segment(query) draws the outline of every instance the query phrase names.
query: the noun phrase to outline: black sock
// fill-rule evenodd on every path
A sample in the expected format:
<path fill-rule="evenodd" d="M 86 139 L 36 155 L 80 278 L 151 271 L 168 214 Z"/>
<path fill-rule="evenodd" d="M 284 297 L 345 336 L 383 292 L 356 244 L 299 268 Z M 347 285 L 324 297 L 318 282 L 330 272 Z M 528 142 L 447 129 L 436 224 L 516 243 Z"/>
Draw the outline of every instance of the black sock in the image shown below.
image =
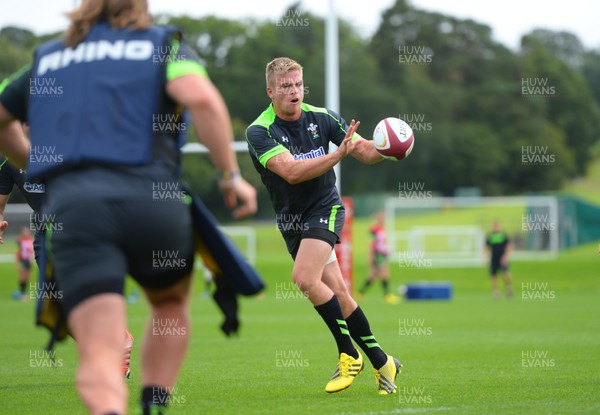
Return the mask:
<path fill-rule="evenodd" d="M 368 279 L 364 282 L 364 283 L 363 287 L 358 291 L 362 294 L 364 294 L 367 290 L 369 286 L 370 286 L 372 282 Z"/>
<path fill-rule="evenodd" d="M 387 355 L 380 347 L 372 333 L 368 321 L 361 308 L 359 306 L 346 320 L 351 335 L 354 340 L 367 356 L 376 370 L 380 369 L 387 361 Z"/>
<path fill-rule="evenodd" d="M 153 386 L 145 386 L 142 390 L 141 403 L 142 415 L 164 415 L 169 401 L 169 391 L 167 387 Z"/>
<path fill-rule="evenodd" d="M 340 354 L 345 353 L 355 358 L 358 358 L 358 353 L 352 342 L 346 321 L 344 320 L 340 306 L 337 297 L 334 295 L 330 300 L 325 303 L 315 307 L 316 310 L 321 316 L 329 328 L 334 337 Z"/>
<path fill-rule="evenodd" d="M 27 283 L 25 282 L 20 282 L 19 285 L 20 289 L 20 293 L 23 295 L 25 294 L 26 288 Z"/>
<path fill-rule="evenodd" d="M 382 280 L 382 284 L 384 292 L 384 295 L 387 295 L 389 292 L 389 287 L 388 280 Z"/>

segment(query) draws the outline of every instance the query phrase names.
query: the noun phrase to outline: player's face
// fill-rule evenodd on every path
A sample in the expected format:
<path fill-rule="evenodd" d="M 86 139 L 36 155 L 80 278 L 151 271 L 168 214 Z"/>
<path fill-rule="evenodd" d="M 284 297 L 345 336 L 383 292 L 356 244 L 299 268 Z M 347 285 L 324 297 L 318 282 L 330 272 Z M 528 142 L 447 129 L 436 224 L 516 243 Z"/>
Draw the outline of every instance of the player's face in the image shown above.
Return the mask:
<path fill-rule="evenodd" d="M 301 106 L 304 96 L 304 86 L 302 77 L 302 73 L 298 70 L 293 70 L 283 74 L 276 74 L 274 85 L 267 88 L 267 92 L 273 103 L 274 109 L 277 115 L 284 120 L 296 120 L 301 114 Z"/>

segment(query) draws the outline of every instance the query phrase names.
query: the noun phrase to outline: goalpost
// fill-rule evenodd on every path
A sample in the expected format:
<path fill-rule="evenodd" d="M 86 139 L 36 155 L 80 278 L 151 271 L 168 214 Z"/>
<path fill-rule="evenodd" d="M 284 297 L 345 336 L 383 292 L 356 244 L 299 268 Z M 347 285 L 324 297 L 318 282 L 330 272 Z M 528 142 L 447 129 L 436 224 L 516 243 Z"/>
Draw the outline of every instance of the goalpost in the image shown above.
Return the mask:
<path fill-rule="evenodd" d="M 481 266 L 488 260 L 485 255 L 485 237 L 490 231 L 492 221 L 498 220 L 502 230 L 508 234 L 514 248 L 511 259 L 552 259 L 557 256 L 559 249 L 559 212 L 557 198 L 549 196 L 534 196 L 530 197 L 440 197 L 418 198 L 390 198 L 386 200 L 385 208 L 391 255 L 391 259 L 407 266 L 420 267 L 458 267 Z"/>

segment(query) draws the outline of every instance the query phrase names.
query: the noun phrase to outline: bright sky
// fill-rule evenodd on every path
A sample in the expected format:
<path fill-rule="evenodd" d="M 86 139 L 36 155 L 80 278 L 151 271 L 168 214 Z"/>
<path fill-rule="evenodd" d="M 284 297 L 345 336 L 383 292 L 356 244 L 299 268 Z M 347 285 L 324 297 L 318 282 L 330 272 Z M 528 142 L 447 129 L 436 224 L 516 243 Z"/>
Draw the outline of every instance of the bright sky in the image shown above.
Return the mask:
<path fill-rule="evenodd" d="M 600 16 L 600 0 L 570 0 L 566 2 L 551 2 L 540 0 L 410 0 L 415 7 L 463 18 L 469 18 L 492 27 L 494 39 L 513 49 L 518 48 L 520 37 L 534 28 L 540 27 L 556 30 L 563 30 L 575 33 L 587 48 L 600 48 L 600 30 L 598 30 L 598 20 Z M 185 14 L 195 17 L 214 15 L 235 19 L 247 17 L 276 20 L 294 0 L 223 0 L 213 1 L 191 0 L 149 0 L 151 13 L 169 13 L 175 15 Z M 79 0 L 18 0 L 4 7 L 0 16 L 0 26 L 13 25 L 27 28 L 38 34 L 43 34 L 64 29 L 68 21 L 62 14 L 79 4 Z M 393 5 L 396 0 L 333 0 L 340 15 L 369 36 L 378 28 L 382 12 Z M 318 15 L 326 16 L 328 0 L 302 0 L 302 8 Z"/>

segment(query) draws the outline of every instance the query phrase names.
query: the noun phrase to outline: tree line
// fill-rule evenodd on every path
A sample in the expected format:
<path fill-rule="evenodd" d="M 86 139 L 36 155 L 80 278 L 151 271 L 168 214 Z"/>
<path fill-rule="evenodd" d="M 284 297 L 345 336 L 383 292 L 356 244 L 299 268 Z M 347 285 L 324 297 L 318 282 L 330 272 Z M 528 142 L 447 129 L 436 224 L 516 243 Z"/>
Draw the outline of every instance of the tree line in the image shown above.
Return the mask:
<path fill-rule="evenodd" d="M 361 120 L 360 134 L 369 139 L 378 120 L 390 116 L 404 118 L 415 131 L 415 149 L 408 159 L 398 162 L 384 162 L 376 166 L 365 166 L 348 157 L 342 163 L 342 188 L 345 195 L 377 192 L 396 193 L 401 185 L 417 183 L 426 190 L 443 195 L 452 195 L 460 188 L 478 188 L 483 195 L 507 195 L 557 190 L 566 180 L 583 175 L 600 150 L 600 49 L 586 50 L 578 38 L 570 33 L 536 29 L 522 37 L 519 50 L 514 51 L 493 40 L 490 27 L 475 21 L 417 9 L 405 0 L 398 1 L 383 13 L 380 26 L 372 37 L 364 37 L 360 28 L 344 20 L 339 21 L 341 115 L 347 119 Z M 325 104 L 324 65 L 324 20 L 293 3 L 277 21 L 247 19 L 237 21 L 208 16 L 197 20 L 188 17 L 155 16 L 156 22 L 172 24 L 183 29 L 186 41 L 193 47 L 226 100 L 232 117 L 236 140 L 244 140 L 244 130 L 269 103 L 265 90 L 264 68 L 267 62 L 277 56 L 291 56 L 304 66 L 305 102 L 318 106 Z M 5 77 L 30 60 L 35 46 L 57 35 L 36 36 L 23 28 L 7 27 L 0 30 L 0 76 Z M 214 210 L 221 210 L 222 202 L 216 186 L 216 176 L 207 156 L 185 155 L 184 176 Z M 244 175 L 259 188 L 261 215 L 271 215 L 267 194 L 245 153 L 239 156 Z M 196 140 L 192 129 L 189 140 Z"/>

